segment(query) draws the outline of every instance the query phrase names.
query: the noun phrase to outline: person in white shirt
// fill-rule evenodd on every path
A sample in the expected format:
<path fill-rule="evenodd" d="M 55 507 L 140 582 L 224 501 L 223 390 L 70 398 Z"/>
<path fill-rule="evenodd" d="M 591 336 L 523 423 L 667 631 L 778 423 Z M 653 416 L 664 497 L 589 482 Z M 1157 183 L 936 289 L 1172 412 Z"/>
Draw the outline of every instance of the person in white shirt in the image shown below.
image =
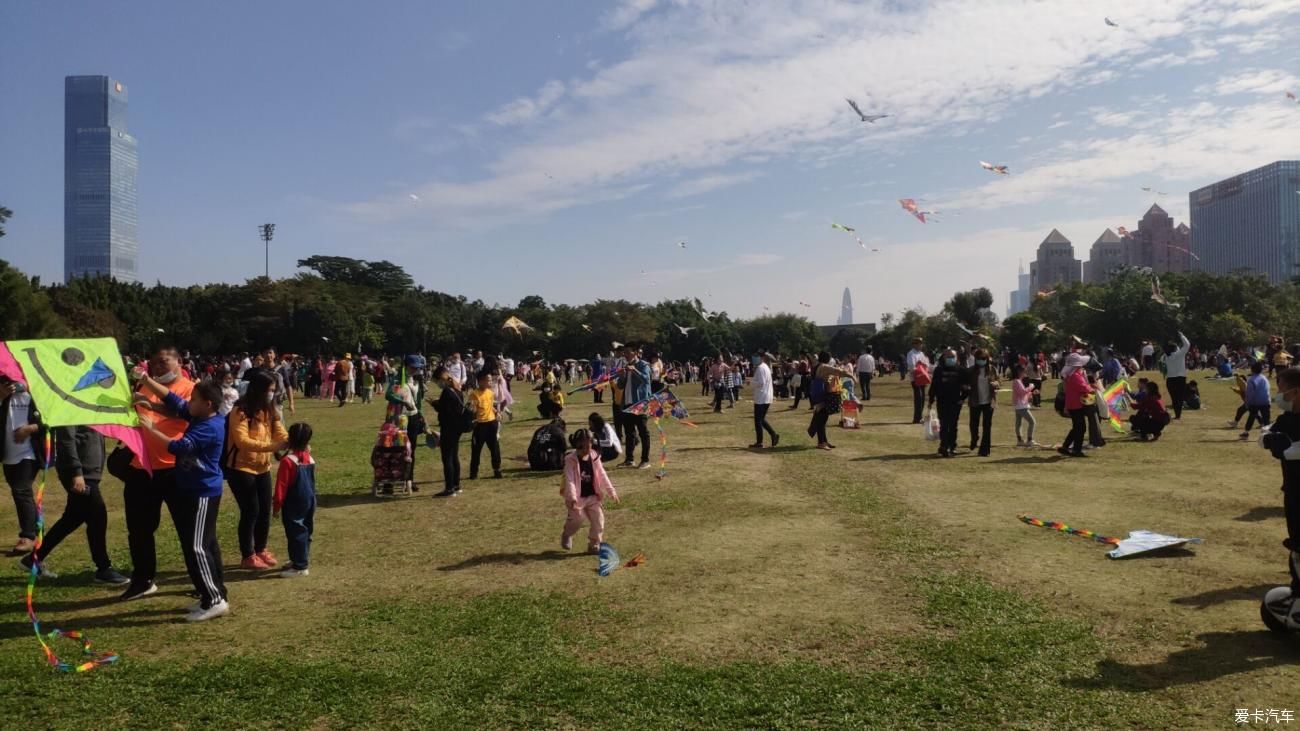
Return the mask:
<path fill-rule="evenodd" d="M 465 365 L 461 358 L 460 354 L 457 352 L 452 354 L 446 365 L 449 374 L 455 381 L 458 388 L 462 388 L 466 380 L 466 370 Z"/>
<path fill-rule="evenodd" d="M 912 348 L 905 357 L 904 366 L 907 379 L 912 386 L 914 402 L 913 423 L 920 425 L 925 404 L 927 384 L 919 384 L 915 382 L 915 369 L 918 364 L 923 364 L 929 370 L 931 365 L 927 357 L 922 350 L 923 340 L 916 337 L 912 342 Z"/>
<path fill-rule="evenodd" d="M 1182 332 L 1178 332 L 1179 344 L 1169 343 L 1165 346 L 1166 389 L 1174 414 L 1173 419 L 1181 419 L 1181 413 L 1186 395 L 1186 356 L 1191 344 Z"/>
<path fill-rule="evenodd" d="M 1154 366 L 1154 346 L 1148 341 L 1144 341 L 1140 353 L 1142 360 L 1142 366 L 1144 370 L 1151 370 Z"/>
<path fill-rule="evenodd" d="M 870 382 L 876 371 L 876 365 L 874 357 L 872 354 L 872 347 L 868 345 L 862 355 L 858 358 L 857 365 L 857 370 L 861 388 L 861 400 L 866 401 L 871 400 Z"/>
<path fill-rule="evenodd" d="M 499 359 L 502 365 L 507 387 L 508 389 L 516 374 L 516 366 L 515 361 L 511 358 L 502 356 Z"/>
<path fill-rule="evenodd" d="M 754 408 L 754 424 L 756 436 L 756 442 L 750 448 L 763 448 L 763 432 L 767 432 L 771 439 L 771 445 L 774 449 L 779 442 L 779 436 L 772 428 L 766 420 L 767 413 L 773 401 L 773 380 L 770 365 L 772 357 L 770 353 L 762 352 L 760 363 L 753 369 L 752 384 Z"/>

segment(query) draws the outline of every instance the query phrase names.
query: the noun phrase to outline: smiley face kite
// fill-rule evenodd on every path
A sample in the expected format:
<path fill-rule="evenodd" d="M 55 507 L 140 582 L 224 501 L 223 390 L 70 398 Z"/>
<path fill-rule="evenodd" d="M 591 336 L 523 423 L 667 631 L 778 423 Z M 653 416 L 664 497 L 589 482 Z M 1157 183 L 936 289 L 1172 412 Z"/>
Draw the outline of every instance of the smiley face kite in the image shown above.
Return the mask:
<path fill-rule="evenodd" d="M 48 427 L 107 424 L 133 427 L 138 426 L 138 416 L 132 405 L 131 389 L 116 342 L 113 338 L 92 339 L 58 339 L 9 341 L 5 344 L 23 372 L 30 391 Z"/>

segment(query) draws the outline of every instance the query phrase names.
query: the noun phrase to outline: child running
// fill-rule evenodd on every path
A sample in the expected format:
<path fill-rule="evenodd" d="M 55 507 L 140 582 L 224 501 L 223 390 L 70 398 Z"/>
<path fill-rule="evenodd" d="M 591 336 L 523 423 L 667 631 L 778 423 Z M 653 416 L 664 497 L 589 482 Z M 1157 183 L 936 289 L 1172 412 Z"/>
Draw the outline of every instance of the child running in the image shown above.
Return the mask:
<path fill-rule="evenodd" d="M 216 527 L 223 486 L 221 460 L 227 421 L 218 412 L 223 401 L 222 384 L 210 379 L 195 384 L 190 401 L 186 401 L 146 373 L 141 376 L 141 387 L 163 400 L 164 407 L 189 424 L 180 439 L 170 440 L 150 419 L 141 419 L 140 426 L 147 436 L 176 457 L 174 490 L 167 500 L 175 524 L 188 573 L 200 597 L 200 602 L 192 607 L 186 619 L 191 622 L 204 621 L 225 615 L 229 610 Z M 148 404 L 142 394 L 136 401 Z"/>
<path fill-rule="evenodd" d="M 579 430 L 570 438 L 575 450 L 565 456 L 564 479 L 561 491 L 567 510 L 567 518 L 561 535 L 561 547 L 566 550 L 572 549 L 572 536 L 581 528 L 585 516 L 589 523 L 587 553 L 596 554 L 603 539 L 604 527 L 603 501 L 608 497 L 617 502 L 619 498 L 602 465 L 600 457 L 592 448 L 592 439 L 588 430 Z"/>
<path fill-rule="evenodd" d="M 309 424 L 297 423 L 288 428 L 289 453 L 280 461 L 273 500 L 273 515 L 281 516 L 286 535 L 290 565 L 280 572 L 285 579 L 309 576 L 309 556 L 314 526 L 314 513 L 316 505 L 315 474 L 315 463 L 310 451 L 312 430 Z"/>

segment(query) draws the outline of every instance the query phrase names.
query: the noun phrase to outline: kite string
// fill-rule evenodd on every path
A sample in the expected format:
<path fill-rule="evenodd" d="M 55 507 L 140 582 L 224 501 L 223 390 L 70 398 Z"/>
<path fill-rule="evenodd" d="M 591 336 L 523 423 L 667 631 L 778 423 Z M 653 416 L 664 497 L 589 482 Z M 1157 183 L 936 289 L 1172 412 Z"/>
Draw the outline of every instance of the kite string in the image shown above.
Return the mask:
<path fill-rule="evenodd" d="M 44 539 L 44 522 L 43 499 L 52 453 L 51 437 L 48 429 L 45 434 L 45 461 L 35 495 L 36 519 L 37 530 L 31 557 L 32 562 L 26 588 L 26 609 L 35 634 L 50 665 L 60 672 L 83 672 L 118 661 L 119 656 L 113 653 L 92 651 L 90 640 L 79 631 L 66 631 L 56 628 L 47 633 L 42 631 L 40 620 L 34 609 L 34 589 L 41 565 L 37 558 Z M 82 646 L 82 656 L 85 662 L 75 665 L 62 660 L 57 656 L 47 640 L 51 641 L 62 637 L 79 640 Z"/>
<path fill-rule="evenodd" d="M 1021 521 L 1034 526 L 1047 528 L 1082 537 L 1091 539 L 1104 544 L 1118 545 L 1122 539 L 1115 537 L 1101 536 L 1090 530 L 1074 528 L 1060 521 L 1046 521 L 1023 514 L 1018 516 Z"/>

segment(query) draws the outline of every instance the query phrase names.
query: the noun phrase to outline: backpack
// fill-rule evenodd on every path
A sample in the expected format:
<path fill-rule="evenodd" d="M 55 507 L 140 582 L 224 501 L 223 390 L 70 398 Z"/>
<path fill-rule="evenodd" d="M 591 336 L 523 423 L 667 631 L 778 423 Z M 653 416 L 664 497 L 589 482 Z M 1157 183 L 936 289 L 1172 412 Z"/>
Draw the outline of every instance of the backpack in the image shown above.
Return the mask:
<path fill-rule="evenodd" d="M 912 375 L 912 381 L 913 385 L 922 386 L 927 386 L 931 384 L 931 376 L 924 362 L 917 362 Z"/>
<path fill-rule="evenodd" d="M 1066 398 L 1063 380 L 1058 386 L 1057 392 L 1054 398 L 1053 407 L 1057 414 L 1068 419 L 1069 415 L 1066 410 Z"/>
<path fill-rule="evenodd" d="M 818 405 L 823 402 L 826 394 L 826 383 L 824 379 L 820 378 L 814 378 L 811 382 L 809 388 L 809 393 L 808 397 L 810 402 L 814 405 Z"/>
<path fill-rule="evenodd" d="M 564 428 L 552 423 L 539 428 L 535 432 L 529 444 L 527 456 L 530 470 L 537 471 L 555 471 L 563 468 L 563 461 L 566 449 Z"/>

